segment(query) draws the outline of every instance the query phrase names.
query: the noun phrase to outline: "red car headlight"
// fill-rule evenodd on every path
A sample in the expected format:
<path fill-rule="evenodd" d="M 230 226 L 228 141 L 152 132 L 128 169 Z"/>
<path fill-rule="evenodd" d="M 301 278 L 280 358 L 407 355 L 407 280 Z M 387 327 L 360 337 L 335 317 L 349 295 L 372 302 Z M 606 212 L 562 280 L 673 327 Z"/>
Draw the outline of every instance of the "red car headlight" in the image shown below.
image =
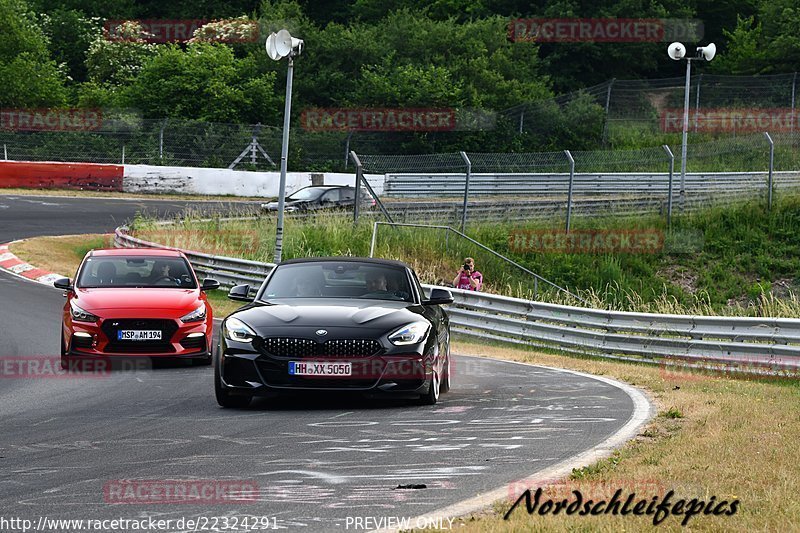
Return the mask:
<path fill-rule="evenodd" d="M 72 319 L 76 321 L 85 322 L 89 322 L 93 323 L 98 321 L 99 317 L 82 309 L 74 301 L 70 301 L 70 311 Z"/>
<path fill-rule="evenodd" d="M 200 307 L 189 313 L 181 317 L 181 321 L 185 323 L 198 322 L 204 320 L 206 317 L 206 307 L 204 303 L 201 303 Z"/>

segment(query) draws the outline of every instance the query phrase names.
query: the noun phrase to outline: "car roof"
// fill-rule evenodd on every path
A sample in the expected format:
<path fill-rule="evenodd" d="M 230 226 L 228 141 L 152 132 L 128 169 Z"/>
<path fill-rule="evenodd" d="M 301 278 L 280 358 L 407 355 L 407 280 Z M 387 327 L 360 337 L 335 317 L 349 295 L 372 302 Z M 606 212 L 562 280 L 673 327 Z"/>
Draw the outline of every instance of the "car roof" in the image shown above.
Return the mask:
<path fill-rule="evenodd" d="M 151 257 L 155 256 L 160 257 L 182 257 L 181 251 L 168 249 L 142 248 L 111 248 L 109 249 L 96 249 L 89 252 L 89 256 L 138 256 Z"/>
<path fill-rule="evenodd" d="M 319 257 L 299 258 L 287 260 L 280 263 L 279 265 L 304 263 L 325 262 L 353 262 L 364 263 L 387 266 L 407 268 L 413 270 L 407 263 L 401 261 L 395 260 L 375 258 L 353 257 L 351 256 L 334 256 L 332 257 Z"/>

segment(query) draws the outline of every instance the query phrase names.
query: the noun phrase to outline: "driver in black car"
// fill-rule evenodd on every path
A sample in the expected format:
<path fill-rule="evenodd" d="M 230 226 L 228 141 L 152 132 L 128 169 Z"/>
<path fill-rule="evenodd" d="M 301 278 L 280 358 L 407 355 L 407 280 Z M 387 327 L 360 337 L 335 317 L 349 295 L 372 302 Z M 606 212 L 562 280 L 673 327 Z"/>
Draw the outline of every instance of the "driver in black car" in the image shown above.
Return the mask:
<path fill-rule="evenodd" d="M 395 300 L 403 300 L 407 294 L 398 290 L 394 287 L 390 288 L 388 283 L 386 274 L 378 271 L 372 271 L 367 273 L 365 277 L 367 292 L 360 297 L 366 297 L 371 298 Z"/>
<path fill-rule="evenodd" d="M 381 292 L 388 292 L 386 276 L 382 273 L 378 272 L 371 272 L 366 275 L 366 285 L 368 293 Z"/>

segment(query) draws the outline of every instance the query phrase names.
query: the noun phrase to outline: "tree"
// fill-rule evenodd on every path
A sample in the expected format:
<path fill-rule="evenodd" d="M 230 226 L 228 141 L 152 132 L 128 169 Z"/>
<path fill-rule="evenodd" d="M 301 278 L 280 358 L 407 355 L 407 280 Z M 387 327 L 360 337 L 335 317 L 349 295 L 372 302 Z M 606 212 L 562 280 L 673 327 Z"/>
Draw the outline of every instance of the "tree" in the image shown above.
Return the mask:
<path fill-rule="evenodd" d="M 47 41 L 36 18 L 27 5 L 23 0 L 0 0 L 0 62 L 7 63 L 23 53 L 28 53 L 30 58 L 36 61 L 44 61 L 48 59 Z"/>
<path fill-rule="evenodd" d="M 87 68 L 86 63 L 88 51 L 92 42 L 101 37 L 101 20 L 97 18 L 91 19 L 84 16 L 81 11 L 59 8 L 43 16 L 43 29 L 51 44 L 52 57 L 59 64 L 64 64 L 72 81 L 83 82 L 87 80 Z"/>
<path fill-rule="evenodd" d="M 0 86 L 3 90 L 0 94 L 0 107 L 39 107 L 64 105 L 66 101 L 65 77 L 49 57 L 46 38 L 37 19 L 23 0 L 0 0 Z"/>
<path fill-rule="evenodd" d="M 553 42 L 540 44 L 539 52 L 543 70 L 552 75 L 553 87 L 557 92 L 567 92 L 601 83 L 612 78 L 627 78 L 662 77 L 669 74 L 679 75 L 679 68 L 670 61 L 665 52 L 668 42 Z M 565 0 L 546 1 L 540 0 L 527 6 L 522 2 L 514 3 L 520 17 L 562 18 L 601 18 L 690 19 L 695 16 L 695 11 L 691 4 L 683 0 Z"/>
<path fill-rule="evenodd" d="M 230 47 L 223 44 L 200 43 L 189 44 L 185 50 L 176 45 L 166 45 L 159 48 L 155 56 L 145 63 L 136 77 L 125 91 L 126 99 L 130 106 L 139 108 L 146 118 L 176 117 L 217 122 L 240 122 L 245 117 L 253 119 L 268 109 L 278 108 L 274 92 L 274 75 L 266 73 L 248 78 L 240 77 L 240 72 L 251 66 L 235 58 Z M 263 117 L 262 122 L 271 117 Z"/>
<path fill-rule="evenodd" d="M 504 19 L 497 17 L 460 24 L 454 20 L 434 20 L 417 12 L 401 10 L 391 14 L 376 24 L 357 23 L 347 26 L 331 23 L 325 29 L 310 32 L 306 38 L 307 48 L 297 68 L 315 75 L 297 77 L 298 103 L 308 105 L 387 106 L 438 105 L 501 109 L 549 94 L 546 77 L 541 74 L 540 63 L 535 54 L 538 45 L 530 43 L 510 44 L 506 38 Z"/>
<path fill-rule="evenodd" d="M 770 0 L 761 2 L 757 17 L 738 17 L 736 27 L 733 31 L 724 33 L 729 40 L 727 53 L 720 56 L 719 61 L 714 67 L 715 71 L 737 74 L 760 74 L 794 72 L 800 70 L 800 8 L 795 0 Z"/>
<path fill-rule="evenodd" d="M 134 80 L 146 61 L 157 53 L 158 45 L 147 43 L 141 23 L 134 21 L 126 21 L 116 28 L 114 38 L 110 36 L 108 29 L 104 28 L 102 34 L 97 35 L 89 47 L 86 62 L 89 81 L 99 84 L 106 84 L 110 86 L 124 86 Z"/>

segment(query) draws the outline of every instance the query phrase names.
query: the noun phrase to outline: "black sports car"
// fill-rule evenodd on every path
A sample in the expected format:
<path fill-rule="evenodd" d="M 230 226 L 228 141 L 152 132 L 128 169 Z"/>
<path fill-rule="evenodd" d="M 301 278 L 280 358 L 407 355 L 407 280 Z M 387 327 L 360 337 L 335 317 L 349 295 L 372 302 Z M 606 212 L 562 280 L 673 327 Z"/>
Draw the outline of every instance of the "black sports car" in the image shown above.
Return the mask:
<path fill-rule="evenodd" d="M 351 186 L 310 186 L 299 189 L 285 198 L 285 209 L 286 213 L 323 210 L 352 209 L 355 202 L 355 188 Z M 360 189 L 361 202 L 362 208 L 370 208 L 376 205 L 375 200 L 370 197 L 366 190 Z M 261 204 L 262 210 L 269 212 L 277 211 L 279 206 L 277 201 Z"/>
<path fill-rule="evenodd" d="M 450 340 L 448 315 L 440 306 L 454 301 L 449 291 L 435 288 L 427 299 L 415 273 L 406 263 L 388 260 L 342 257 L 288 260 L 275 267 L 252 299 L 249 295 L 249 285 L 237 285 L 228 293 L 231 299 L 252 302 L 224 319 L 215 356 L 215 390 L 218 403 L 224 407 L 245 407 L 254 396 L 270 396 L 289 391 L 350 391 L 417 399 L 421 404 L 433 405 L 450 387 Z"/>

